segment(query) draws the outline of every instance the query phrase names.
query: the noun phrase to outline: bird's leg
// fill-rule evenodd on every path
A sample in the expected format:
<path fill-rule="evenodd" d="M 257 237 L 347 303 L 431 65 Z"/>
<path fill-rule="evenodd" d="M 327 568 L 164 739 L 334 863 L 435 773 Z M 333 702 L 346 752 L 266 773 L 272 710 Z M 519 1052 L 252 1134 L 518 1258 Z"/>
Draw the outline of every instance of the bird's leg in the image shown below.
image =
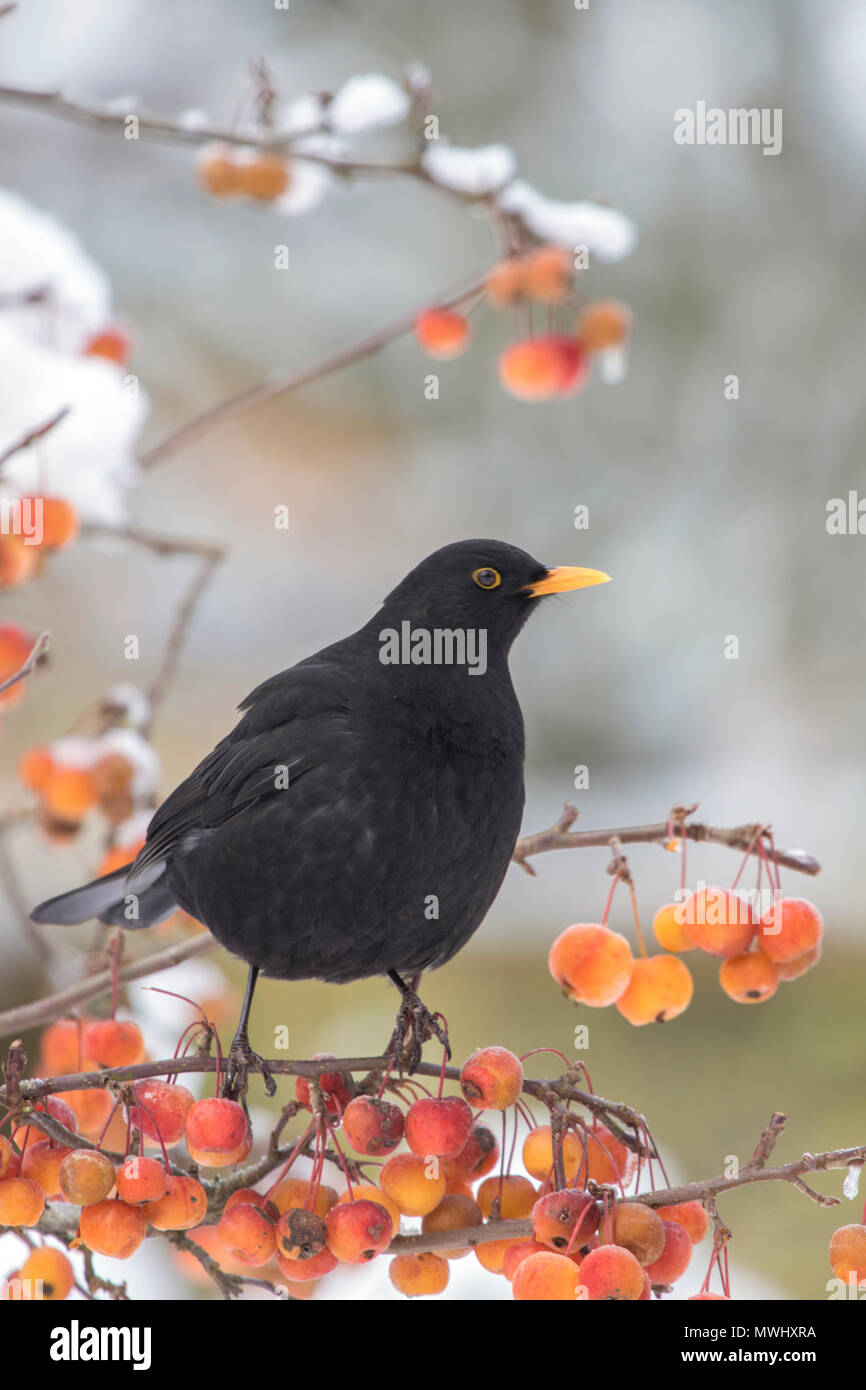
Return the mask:
<path fill-rule="evenodd" d="M 267 1094 L 272 1096 L 276 1090 L 276 1084 L 264 1061 L 251 1049 L 248 1036 L 248 1027 L 254 991 L 259 971 L 258 967 L 250 965 L 240 1018 L 228 1057 L 225 1078 L 222 1088 L 223 1097 L 237 1099 L 246 1093 L 248 1086 L 248 1072 L 252 1065 L 261 1071 Z"/>
<path fill-rule="evenodd" d="M 450 1042 L 446 1031 L 418 997 L 417 988 L 421 974 L 414 977 L 411 986 L 406 984 L 396 970 L 388 970 L 388 976 L 400 991 L 402 997 L 394 1030 L 385 1055 L 392 1059 L 395 1065 L 411 1074 L 420 1063 L 423 1043 L 433 1036 L 442 1044 L 449 1060 L 451 1056 Z"/>

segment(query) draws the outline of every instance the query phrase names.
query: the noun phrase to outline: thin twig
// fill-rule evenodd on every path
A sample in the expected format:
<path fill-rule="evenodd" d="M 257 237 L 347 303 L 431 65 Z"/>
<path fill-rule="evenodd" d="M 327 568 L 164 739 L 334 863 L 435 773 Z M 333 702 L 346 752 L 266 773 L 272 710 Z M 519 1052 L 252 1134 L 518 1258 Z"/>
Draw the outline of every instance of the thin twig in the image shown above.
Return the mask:
<path fill-rule="evenodd" d="M 36 427 L 31 429 L 21 438 L 0 454 L 0 467 L 18 452 L 24 449 L 53 430 L 69 413 L 70 407 L 65 405 L 49 419 Z"/>

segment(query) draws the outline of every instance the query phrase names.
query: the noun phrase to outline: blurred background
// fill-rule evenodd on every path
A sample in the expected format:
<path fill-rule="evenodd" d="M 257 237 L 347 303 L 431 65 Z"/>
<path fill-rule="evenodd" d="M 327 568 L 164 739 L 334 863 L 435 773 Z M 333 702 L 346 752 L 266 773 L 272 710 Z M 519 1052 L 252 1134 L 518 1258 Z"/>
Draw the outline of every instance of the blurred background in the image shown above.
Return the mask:
<path fill-rule="evenodd" d="M 447 1014 L 458 1057 L 484 1042 L 572 1051 L 575 1023 L 589 1022 L 587 1061 L 599 1092 L 627 1100 L 648 1116 L 676 1180 L 710 1176 L 733 1154 L 745 1162 L 773 1109 L 791 1116 L 778 1159 L 863 1141 L 863 694 L 866 665 L 863 536 L 827 534 L 827 501 L 862 488 L 864 305 L 862 230 L 866 208 L 866 13 L 855 2 L 662 0 L 650 7 L 610 0 L 580 12 L 566 0 L 477 0 L 474 6 L 293 1 L 288 13 L 262 3 L 43 0 L 2 19 L 0 81 L 168 113 L 201 109 L 214 124 L 229 124 L 249 83 L 249 59 L 266 57 L 282 98 L 336 88 L 353 74 L 379 70 L 399 80 L 412 60 L 430 68 L 441 131 L 460 146 L 510 145 L 525 178 L 552 197 L 607 199 L 637 222 L 641 239 L 628 260 L 589 270 L 588 290 L 630 303 L 636 323 L 628 377 L 614 388 L 595 381 L 579 398 L 531 407 L 508 397 L 497 383 L 496 358 L 512 334 L 507 315 L 479 311 L 469 354 L 439 366 L 440 399 L 424 399 L 429 364 L 410 337 L 346 372 L 238 418 L 144 476 L 127 503 L 133 520 L 169 533 L 226 542 L 230 550 L 200 606 L 154 733 L 166 793 L 233 723 L 235 705 L 262 678 L 359 626 L 408 569 L 441 543 L 476 535 L 506 538 L 548 562 L 603 567 L 615 583 L 548 604 L 516 644 L 512 667 L 528 730 L 526 831 L 547 827 L 571 798 L 586 829 L 662 820 L 673 804 L 700 801 L 700 815 L 720 825 L 770 819 L 780 844 L 807 847 L 825 866 L 817 883 L 787 873 L 784 888 L 813 897 L 824 912 L 828 938 L 821 966 L 754 1011 L 722 996 L 709 958 L 696 963 L 696 999 L 672 1025 L 631 1030 L 614 1010 L 587 1016 L 560 999 L 545 967 L 549 943 L 569 922 L 599 918 L 607 888 L 604 849 L 540 857 L 535 880 L 513 868 L 489 917 L 465 953 L 425 985 L 427 1001 Z M 131 366 L 151 401 L 143 448 L 212 403 L 282 368 L 301 369 L 485 269 L 493 256 L 486 222 L 416 181 L 373 179 L 334 188 L 308 217 L 208 199 L 196 182 L 193 148 L 130 141 L 0 102 L 0 183 L 64 224 L 110 279 L 114 305 L 135 333 Z M 38 582 L 4 596 L 4 617 L 53 633 L 52 661 L 2 727 L 3 795 L 16 801 L 16 761 L 29 746 L 57 736 L 111 684 L 153 678 L 192 562 L 81 543 L 46 567 Z M 825 1298 L 827 1237 L 840 1220 L 787 1187 L 757 1187 L 724 1198 L 736 1296 Z M 378 1051 L 392 1023 L 392 991 L 376 980 L 348 987 L 262 985 L 252 1039 L 288 1022 L 294 1055 Z M 707 105 L 783 108 L 783 152 L 674 144 L 674 110 Z M 98 832 L 57 849 L 25 827 L 7 839 L 28 902 L 71 885 L 94 870 Z M 3 916 L 0 1009 L 36 996 L 45 985 L 9 903 Z M 678 883 L 679 858 L 648 845 L 629 853 L 645 923 Z M 710 846 L 690 852 L 689 875 L 731 882 L 738 857 Z M 465 1260 L 451 1295 L 500 1298 L 508 1289 Z M 358 157 L 393 158 L 408 147 L 395 129 L 353 142 Z M 340 1290 L 388 1297 L 387 1278 L 369 1269 Z M 141 636 L 141 677 L 122 656 L 125 634 Z M 275 245 L 290 248 L 289 272 L 274 271 Z M 146 1264 L 141 1278 L 178 1280 L 182 1275 Z M 278 504 L 291 508 L 288 533 L 272 526 Z M 575 765 L 589 767 L 589 789 L 574 791 Z M 589 507 L 589 530 L 574 530 L 574 508 Z M 725 400 L 725 376 L 739 376 L 739 400 Z M 611 923 L 630 931 L 625 897 Z M 739 638 L 739 660 L 725 659 L 728 636 Z"/>

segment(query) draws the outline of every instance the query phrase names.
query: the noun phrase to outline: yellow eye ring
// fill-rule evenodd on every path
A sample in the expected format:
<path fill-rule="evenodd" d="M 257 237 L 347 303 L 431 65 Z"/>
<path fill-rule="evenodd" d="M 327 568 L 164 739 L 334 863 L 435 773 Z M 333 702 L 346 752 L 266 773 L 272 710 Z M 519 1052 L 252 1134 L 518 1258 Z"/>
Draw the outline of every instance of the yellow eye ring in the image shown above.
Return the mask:
<path fill-rule="evenodd" d="M 472 578 L 475 584 L 482 589 L 491 590 L 497 588 L 501 583 L 501 575 L 497 570 L 491 567 L 482 567 L 472 572 Z"/>

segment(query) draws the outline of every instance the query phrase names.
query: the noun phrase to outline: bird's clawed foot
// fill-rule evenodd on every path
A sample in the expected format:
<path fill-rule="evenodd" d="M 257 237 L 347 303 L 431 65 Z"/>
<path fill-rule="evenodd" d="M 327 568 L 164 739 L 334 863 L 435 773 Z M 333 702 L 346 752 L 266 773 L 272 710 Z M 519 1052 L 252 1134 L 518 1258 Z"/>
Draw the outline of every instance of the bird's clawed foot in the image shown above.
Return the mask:
<path fill-rule="evenodd" d="M 385 1054 L 399 1071 L 411 1074 L 416 1070 L 421 1060 L 423 1043 L 435 1037 L 442 1045 L 449 1061 L 452 1055 L 448 1034 L 438 1015 L 431 1013 L 413 990 L 406 988 L 402 996 L 394 1030 Z"/>
<path fill-rule="evenodd" d="M 276 1091 L 276 1084 L 266 1062 L 252 1050 L 245 1034 L 240 1033 L 235 1036 L 227 1060 L 225 1078 L 221 1089 L 223 1098 L 239 1100 L 245 1096 L 248 1088 L 248 1077 L 251 1070 L 262 1075 L 267 1095 L 272 1096 Z"/>

